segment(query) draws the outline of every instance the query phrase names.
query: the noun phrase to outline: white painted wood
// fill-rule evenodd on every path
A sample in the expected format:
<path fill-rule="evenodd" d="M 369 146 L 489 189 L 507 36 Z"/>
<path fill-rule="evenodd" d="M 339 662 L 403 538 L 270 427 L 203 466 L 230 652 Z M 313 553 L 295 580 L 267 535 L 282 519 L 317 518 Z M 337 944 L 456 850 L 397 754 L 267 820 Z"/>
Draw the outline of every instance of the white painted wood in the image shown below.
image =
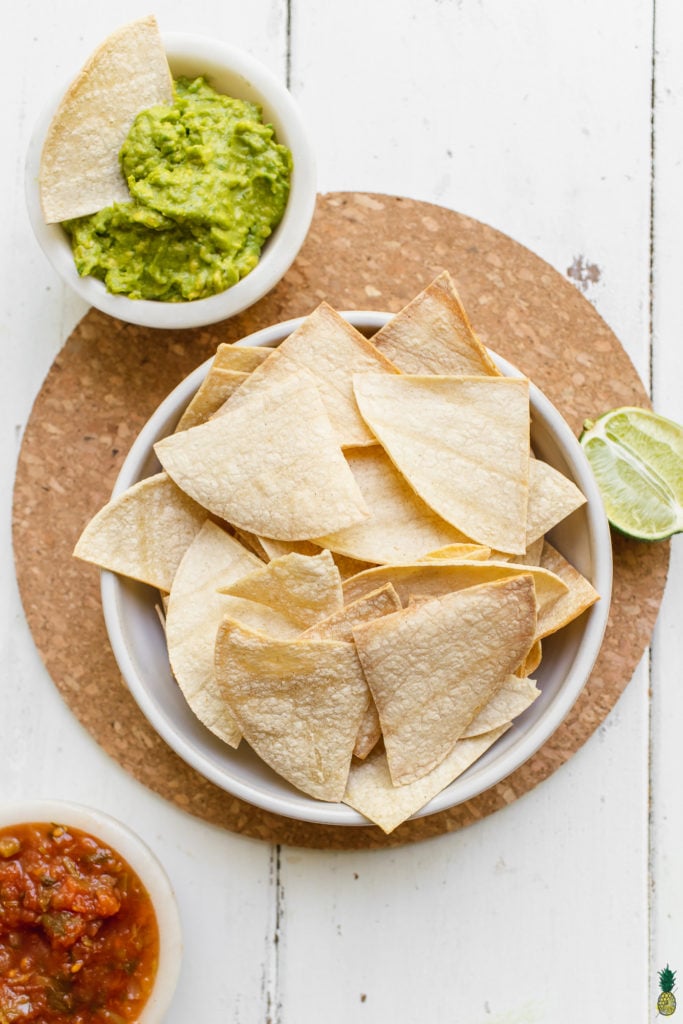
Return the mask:
<path fill-rule="evenodd" d="M 386 5 L 358 0 L 328 4 L 294 1 L 292 23 L 292 86 L 315 134 L 321 189 L 354 188 L 402 194 L 454 208 L 493 225 L 533 249 L 564 274 L 571 266 L 591 299 L 600 300 L 600 310 L 627 345 L 643 377 L 646 373 L 648 282 L 645 257 L 649 234 L 650 4 L 637 0 L 616 4 L 580 0 L 571 4 L 469 0 Z"/>
<path fill-rule="evenodd" d="M 259 1024 L 447 1021 L 482 1024 L 653 1019 L 654 972 L 668 960 L 683 971 L 683 890 L 678 867 L 683 831 L 678 785 L 683 767 L 680 754 L 683 570 L 680 537 L 652 651 L 601 729 L 567 765 L 525 798 L 461 833 L 394 851 L 350 854 L 274 848 L 216 829 L 167 804 L 123 773 L 79 726 L 53 688 L 31 642 L 14 581 L 10 531 L 11 489 L 16 455 L 32 401 L 55 355 L 86 307 L 62 289 L 31 235 L 23 203 L 23 160 L 33 122 L 48 95 L 110 29 L 145 12 L 130 0 L 109 8 L 81 0 L 29 0 L 14 7 L 4 29 L 6 100 L 0 107 L 4 159 L 0 163 L 0 475 L 0 680 L 0 797 L 55 795 L 91 803 L 125 819 L 145 837 L 165 863 L 178 893 L 186 940 L 184 969 L 169 1024 L 193 1018 Z M 652 371 L 655 403 L 663 413 L 683 418 L 680 283 L 683 276 L 680 129 L 683 99 L 683 17 L 675 0 L 657 0 L 652 353 L 650 345 L 651 85 L 654 0 L 577 0 L 572 5 L 502 0 L 252 0 L 247 4 L 161 0 L 153 6 L 162 27 L 216 35 L 246 47 L 292 85 L 314 136 L 322 190 L 354 189 L 403 194 L 459 209 L 508 233 L 574 279 L 618 334 L 645 381 Z M 648 952 L 648 902 L 652 896 L 652 957 Z M 648 724 L 650 684 L 653 691 L 651 737 Z M 649 782 L 652 786 L 651 828 L 648 832 Z"/>
<path fill-rule="evenodd" d="M 683 719 L 683 689 L 680 684 L 683 661 L 683 636 L 681 625 L 683 602 L 683 538 L 679 536 L 672 542 L 672 556 L 666 598 L 656 627 L 652 650 L 651 804 L 652 938 L 651 983 L 651 1006 L 655 1005 L 658 992 L 657 972 L 669 963 L 674 970 L 683 971 L 683 935 L 680 927 L 683 913 L 683 877 L 680 866 L 680 852 L 683 847 L 683 811 L 675 793 L 676 782 L 683 777 L 683 750 L 679 734 Z M 656 410 L 679 421 L 683 420 L 683 313 L 680 300 L 683 265 L 683 209 L 681 203 L 681 176 L 683 149 L 680 128 L 683 111 L 683 14 L 678 4 L 666 0 L 657 4 L 654 172 L 653 291 L 653 399 Z"/>

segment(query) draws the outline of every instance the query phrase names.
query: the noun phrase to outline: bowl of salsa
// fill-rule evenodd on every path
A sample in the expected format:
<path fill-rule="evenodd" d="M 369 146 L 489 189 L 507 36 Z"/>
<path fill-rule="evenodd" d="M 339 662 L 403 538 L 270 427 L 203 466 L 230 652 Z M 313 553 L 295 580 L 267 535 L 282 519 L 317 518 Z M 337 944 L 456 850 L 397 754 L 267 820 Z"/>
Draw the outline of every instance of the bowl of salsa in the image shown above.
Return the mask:
<path fill-rule="evenodd" d="M 172 887 L 161 864 L 141 839 L 119 821 L 93 809 L 67 802 L 45 800 L 4 805 L 0 810 L 0 1020 L 12 1024 L 16 1021 L 38 1021 L 45 1024 L 155 1024 L 162 1021 L 172 998 L 180 966 L 181 948 L 180 924 Z"/>

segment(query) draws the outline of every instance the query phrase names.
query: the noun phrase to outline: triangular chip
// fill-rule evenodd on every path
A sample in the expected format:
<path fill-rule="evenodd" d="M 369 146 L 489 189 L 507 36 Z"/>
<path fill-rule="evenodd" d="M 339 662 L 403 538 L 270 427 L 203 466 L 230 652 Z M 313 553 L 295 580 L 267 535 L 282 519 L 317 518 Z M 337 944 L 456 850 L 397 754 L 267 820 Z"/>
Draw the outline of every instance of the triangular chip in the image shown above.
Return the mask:
<path fill-rule="evenodd" d="M 353 643 L 353 626 L 360 624 L 400 610 L 402 606 L 396 590 L 391 583 L 386 583 L 376 589 L 366 594 L 325 618 L 320 620 L 301 633 L 301 638 L 342 640 Z"/>
<path fill-rule="evenodd" d="M 294 550 L 302 554 L 317 554 L 322 550 L 321 546 L 308 541 L 291 542 L 274 540 L 271 538 L 259 537 L 258 541 L 267 559 L 273 559 Z M 342 579 L 346 579 L 370 567 L 373 563 L 367 563 L 333 551 L 332 555 L 341 575 Z"/>
<path fill-rule="evenodd" d="M 515 675 L 511 675 L 494 696 L 482 709 L 472 721 L 463 734 L 463 738 L 481 735 L 505 725 L 524 712 L 540 695 L 540 691 L 533 680 L 526 678 L 519 678 Z"/>
<path fill-rule="evenodd" d="M 227 400 L 246 380 L 252 371 L 257 367 L 272 353 L 273 349 L 265 346 L 236 346 L 225 342 L 218 345 L 214 359 L 202 383 L 186 408 L 176 427 L 177 431 L 189 428 L 205 421 L 222 408 Z"/>
<path fill-rule="evenodd" d="M 235 613 L 234 603 L 217 592 L 219 587 L 252 571 L 259 560 L 234 538 L 212 522 L 207 520 L 180 562 L 171 590 L 166 613 L 166 638 L 172 671 L 191 709 L 204 724 L 233 748 L 238 745 L 241 734 L 234 717 L 216 687 L 214 669 L 214 652 L 216 632 L 226 612 Z"/>
<path fill-rule="evenodd" d="M 412 598 L 431 598 L 485 583 L 517 577 L 521 575 L 531 575 L 534 582 L 538 609 L 538 635 L 543 635 L 556 621 L 555 607 L 559 599 L 564 597 L 568 590 L 567 584 L 549 569 L 509 562 L 477 561 L 453 561 L 433 559 L 426 559 L 418 563 L 390 566 L 386 565 L 373 567 L 343 581 L 344 600 L 348 603 L 389 581 L 393 584 L 403 605 L 407 606 Z"/>
<path fill-rule="evenodd" d="M 528 380 L 520 378 L 412 376 L 368 373 L 354 376 L 354 390 L 362 415 L 400 472 L 424 501 L 446 521 L 474 541 L 507 553 L 522 553 L 526 548 L 530 429 Z"/>
<path fill-rule="evenodd" d="M 586 503 L 586 498 L 573 482 L 549 464 L 539 459 L 531 459 L 529 469 L 529 496 L 526 535 L 527 547 L 535 542 L 574 511 Z"/>
<path fill-rule="evenodd" d="M 343 607 L 339 612 L 319 622 L 301 634 L 302 638 L 335 639 L 353 642 L 353 626 L 400 610 L 401 602 L 392 584 L 388 583 Z M 381 728 L 375 703 L 371 698 L 360 726 L 353 753 L 356 758 L 364 759 L 375 746 L 381 735 Z"/>
<path fill-rule="evenodd" d="M 564 583 L 568 591 L 559 597 L 549 610 L 545 618 L 542 637 L 562 628 L 577 617 L 598 600 L 600 596 L 589 581 L 565 559 L 563 555 L 546 541 L 543 545 L 540 566 L 552 573 Z"/>
<path fill-rule="evenodd" d="M 326 303 L 322 303 L 272 354 L 263 364 L 254 371 L 248 385 L 244 385 L 228 402 L 237 406 L 262 385 L 266 379 L 284 379 L 304 373 L 313 377 L 320 393 L 339 445 L 343 447 L 357 445 L 374 444 L 376 440 L 359 414 L 353 392 L 352 379 L 354 373 L 376 371 L 394 375 L 399 372 L 366 338 Z"/>
<path fill-rule="evenodd" d="M 258 602 L 285 614 L 299 625 L 300 629 L 304 630 L 331 615 L 343 611 L 343 599 L 341 577 L 329 551 L 324 550 L 314 557 L 292 553 L 276 559 L 222 588 L 223 593 Z"/>
<path fill-rule="evenodd" d="M 91 56 L 65 94 L 49 127 L 42 153 L 39 177 L 40 200 L 46 223 L 53 223 L 93 213 L 115 202 L 130 202 L 130 194 L 119 164 L 119 152 L 137 114 L 157 104 L 170 104 L 173 100 L 173 82 L 155 17 L 149 16 L 122 27 L 110 35 Z"/>
<path fill-rule="evenodd" d="M 217 348 L 212 367 L 218 369 L 227 369 L 250 373 L 256 369 L 274 350 L 267 346 L 241 345 L 226 343 L 220 343 Z"/>
<path fill-rule="evenodd" d="M 392 782 L 396 785 L 410 784 L 435 768 L 449 754 L 474 717 L 494 696 L 528 651 L 536 630 L 536 603 L 532 577 L 524 575 L 455 592 L 424 602 L 354 628 L 354 638 L 363 669 L 378 710 Z"/>
<path fill-rule="evenodd" d="M 540 537 L 529 545 L 524 553 L 519 555 L 508 555 L 502 552 L 491 551 L 490 555 L 491 559 L 497 561 L 501 560 L 521 564 L 535 566 L 539 565 L 540 561 L 544 538 Z"/>
<path fill-rule="evenodd" d="M 353 645 L 342 641 L 316 640 L 277 640 L 243 627 L 227 617 L 219 628 L 216 645 L 216 672 L 218 683 L 238 722 L 245 738 L 260 757 L 293 785 L 317 799 L 334 802 L 342 800 L 358 729 L 369 698 L 367 686 Z"/>
<path fill-rule="evenodd" d="M 542 660 L 542 641 L 537 638 L 535 640 L 526 656 L 520 664 L 515 670 L 515 675 L 522 679 L 526 678 L 536 671 Z"/>
<path fill-rule="evenodd" d="M 487 560 L 492 554 L 491 549 L 482 545 L 476 545 L 469 543 L 456 542 L 429 552 L 419 560 L 453 561 L 458 560 Z"/>
<path fill-rule="evenodd" d="M 390 319 L 372 339 L 377 348 L 386 355 L 401 372 L 410 374 L 469 375 L 499 375 L 499 371 L 473 330 L 449 273 L 445 270 L 423 291 L 398 313 Z"/>
<path fill-rule="evenodd" d="M 169 592 L 176 569 L 185 551 L 207 518 L 206 510 L 185 494 L 163 471 L 138 482 L 102 508 L 87 524 L 76 545 L 73 555 L 104 568 L 149 584 L 163 591 Z"/>
<path fill-rule="evenodd" d="M 385 751 L 379 746 L 364 762 L 352 764 L 344 798 L 344 802 L 375 823 L 388 835 L 403 822 L 419 811 L 485 753 L 508 728 L 504 726 L 489 733 L 471 738 L 463 738 L 456 743 L 449 755 L 431 772 L 414 782 L 401 786 L 394 786 L 389 771 Z"/>
<path fill-rule="evenodd" d="M 478 549 L 467 537 L 440 517 L 416 494 L 379 445 L 371 447 L 346 450 L 345 455 L 371 516 L 357 524 L 316 539 L 316 543 L 353 558 L 372 563 L 392 563 L 415 560 L 438 548 L 457 543 L 461 545 L 460 556 L 464 558 Z"/>
<path fill-rule="evenodd" d="M 176 431 L 182 431 L 205 422 L 222 407 L 224 402 L 249 378 L 249 372 L 212 366 L 209 370 L 204 380 L 183 413 L 176 427 Z"/>
<path fill-rule="evenodd" d="M 251 551 L 256 554 L 261 562 L 266 563 L 271 559 L 264 549 L 258 537 L 249 531 L 241 529 L 231 524 L 231 529 L 240 541 Z"/>
<path fill-rule="evenodd" d="M 154 446 L 161 463 L 178 485 L 211 512 L 240 528 L 277 539 L 300 540 L 323 534 L 366 518 L 368 513 L 352 474 L 337 443 L 314 381 L 304 372 L 297 377 L 268 382 L 220 416 L 198 426 L 166 437 Z"/>
<path fill-rule="evenodd" d="M 295 551 L 300 554 L 313 555 L 319 554 L 322 549 L 321 546 L 310 541 L 305 540 L 301 541 L 282 541 L 260 536 L 258 540 L 261 547 L 265 554 L 267 560 L 271 560 Z"/>
<path fill-rule="evenodd" d="M 369 702 L 359 728 L 353 752 L 354 756 L 360 760 L 364 760 L 375 747 L 381 737 L 381 726 L 376 706 L 370 694 Z"/>

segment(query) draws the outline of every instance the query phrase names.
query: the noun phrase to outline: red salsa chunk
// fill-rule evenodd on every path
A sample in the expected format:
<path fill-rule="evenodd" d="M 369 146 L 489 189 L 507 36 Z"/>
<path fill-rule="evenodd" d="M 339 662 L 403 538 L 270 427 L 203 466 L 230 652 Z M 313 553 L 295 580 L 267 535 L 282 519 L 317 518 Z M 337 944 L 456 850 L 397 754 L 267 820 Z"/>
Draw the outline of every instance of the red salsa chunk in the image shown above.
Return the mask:
<path fill-rule="evenodd" d="M 136 1021 L 150 993 L 158 964 L 159 940 L 156 917 L 150 897 L 134 871 L 118 853 L 94 837 L 75 828 L 47 823 L 32 823 L 0 829 L 0 1024 L 31 1021 L 40 1024 L 126 1024 Z"/>

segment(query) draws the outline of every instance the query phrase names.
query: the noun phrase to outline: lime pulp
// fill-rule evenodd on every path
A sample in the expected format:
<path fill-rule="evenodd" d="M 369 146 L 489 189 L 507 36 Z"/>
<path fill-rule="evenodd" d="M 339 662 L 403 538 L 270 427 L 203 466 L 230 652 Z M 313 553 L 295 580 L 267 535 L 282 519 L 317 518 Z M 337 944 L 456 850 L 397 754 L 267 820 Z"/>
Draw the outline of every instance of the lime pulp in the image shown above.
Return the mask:
<path fill-rule="evenodd" d="M 586 421 L 580 440 L 600 489 L 608 519 L 617 530 L 631 537 L 648 541 L 665 539 L 683 530 L 683 426 L 648 410 L 634 407 L 621 407 L 608 412 L 593 422 Z"/>

